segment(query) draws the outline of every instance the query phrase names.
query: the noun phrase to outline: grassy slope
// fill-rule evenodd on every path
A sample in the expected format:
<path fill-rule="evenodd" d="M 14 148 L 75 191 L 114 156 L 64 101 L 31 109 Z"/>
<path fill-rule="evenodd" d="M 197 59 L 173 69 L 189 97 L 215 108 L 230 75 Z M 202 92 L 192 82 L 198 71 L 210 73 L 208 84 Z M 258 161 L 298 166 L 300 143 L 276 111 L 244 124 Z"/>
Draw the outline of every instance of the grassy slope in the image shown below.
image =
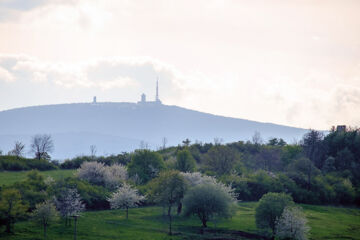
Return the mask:
<path fill-rule="evenodd" d="M 129 213 L 129 220 L 124 219 L 124 211 L 116 210 L 87 212 L 79 219 L 78 226 L 78 239 L 94 240 L 117 239 L 193 239 L 213 239 L 217 238 L 245 239 L 234 235 L 230 235 L 231 230 L 244 231 L 252 233 L 257 233 L 254 216 L 254 212 L 256 203 L 253 202 L 249 203 L 240 203 L 235 216 L 229 220 L 217 223 L 217 228 L 224 230 L 230 230 L 226 233 L 208 233 L 204 236 L 200 236 L 200 223 L 197 218 L 186 219 L 181 217 L 175 217 L 174 230 L 177 234 L 171 237 L 166 234 L 168 227 L 166 219 L 161 216 L 162 209 L 158 207 L 148 207 L 135 209 L 131 209 Z M 311 228 L 311 239 L 360 239 L 360 209 L 330 207 L 307 205 L 302 205 L 309 220 Z M 30 222 L 21 222 L 15 225 L 16 230 L 16 234 L 11 236 L 4 235 L 0 235 L 0 239 L 7 239 L 12 240 L 19 239 L 42 239 L 42 228 Z M 65 228 L 62 222 L 51 226 L 48 235 L 48 239 L 60 240 L 61 239 L 72 239 L 73 228 Z M 214 228 L 214 224 L 209 224 L 209 228 Z"/>
<path fill-rule="evenodd" d="M 0 172 L 0 186 L 3 185 L 9 185 L 14 183 L 20 181 L 24 180 L 26 178 L 26 174 L 30 171 L 2 171 L 4 172 Z M 52 170 L 48 171 L 41 171 L 40 173 L 44 175 L 45 177 L 50 176 L 56 180 L 61 178 L 71 176 L 75 170 Z"/>

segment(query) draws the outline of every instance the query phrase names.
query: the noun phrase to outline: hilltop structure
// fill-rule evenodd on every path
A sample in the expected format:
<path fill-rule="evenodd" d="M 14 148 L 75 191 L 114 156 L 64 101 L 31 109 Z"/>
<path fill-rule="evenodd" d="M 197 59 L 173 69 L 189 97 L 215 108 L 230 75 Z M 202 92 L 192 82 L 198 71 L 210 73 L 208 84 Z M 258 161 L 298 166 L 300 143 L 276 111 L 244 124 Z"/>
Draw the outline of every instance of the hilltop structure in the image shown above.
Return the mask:
<path fill-rule="evenodd" d="M 136 103 L 141 104 L 162 104 L 162 103 L 159 97 L 159 90 L 158 79 L 156 82 L 156 90 L 155 101 L 146 101 L 146 96 L 143 92 L 141 95 L 141 100 Z"/>

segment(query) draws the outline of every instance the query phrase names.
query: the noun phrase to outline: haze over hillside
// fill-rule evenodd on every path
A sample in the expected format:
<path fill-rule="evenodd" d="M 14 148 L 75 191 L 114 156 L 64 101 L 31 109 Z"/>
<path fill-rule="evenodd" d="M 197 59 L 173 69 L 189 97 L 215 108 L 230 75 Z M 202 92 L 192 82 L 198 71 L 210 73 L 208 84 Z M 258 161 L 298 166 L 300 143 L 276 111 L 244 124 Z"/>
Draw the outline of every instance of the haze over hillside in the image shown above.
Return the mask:
<path fill-rule="evenodd" d="M 167 145 L 176 145 L 187 138 L 193 141 L 197 140 L 203 142 L 213 142 L 214 138 L 221 138 L 225 142 L 244 140 L 250 140 L 255 131 L 260 132 L 262 137 L 266 140 L 271 137 L 280 137 L 290 142 L 296 139 L 300 139 L 307 130 L 268 123 L 263 123 L 241 119 L 218 116 L 191 110 L 175 106 L 169 106 L 156 102 L 125 103 L 127 102 L 117 103 L 108 102 L 100 103 L 81 103 L 37 106 L 14 109 L 0 112 L 0 147 L 5 153 L 13 147 L 14 141 L 19 140 L 24 142 L 29 149 L 31 137 L 35 134 L 44 133 L 51 134 L 54 140 L 55 150 L 52 155 L 54 159 L 61 159 L 73 157 L 82 154 L 89 154 L 89 145 L 96 145 L 98 154 L 106 154 L 119 153 L 123 151 L 132 151 L 140 146 L 141 141 L 146 142 L 150 148 L 156 149 L 162 145 L 162 140 L 165 136 L 168 141 Z"/>

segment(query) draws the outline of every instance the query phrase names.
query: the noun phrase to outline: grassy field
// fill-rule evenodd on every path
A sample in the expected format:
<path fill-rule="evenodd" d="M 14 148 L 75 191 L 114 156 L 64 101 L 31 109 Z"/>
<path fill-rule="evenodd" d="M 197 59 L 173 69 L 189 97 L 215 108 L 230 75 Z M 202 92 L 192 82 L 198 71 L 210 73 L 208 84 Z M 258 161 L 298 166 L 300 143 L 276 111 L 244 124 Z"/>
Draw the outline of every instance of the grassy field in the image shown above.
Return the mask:
<path fill-rule="evenodd" d="M 4 171 L 0 172 L 0 186 L 3 185 L 10 185 L 18 181 L 21 181 L 25 179 L 26 175 L 29 171 Z M 52 170 L 48 171 L 41 171 L 40 173 L 45 176 L 45 177 L 50 176 L 56 180 L 57 179 L 61 179 L 62 177 L 66 177 L 71 176 L 74 172 L 76 170 Z"/>
<path fill-rule="evenodd" d="M 164 239 L 190 239 L 194 240 L 199 239 L 253 239 L 250 237 L 242 237 L 242 232 L 258 234 L 255 224 L 254 216 L 256 203 L 252 202 L 248 203 L 240 203 L 235 216 L 231 219 L 217 223 L 215 228 L 214 224 L 210 222 L 208 231 L 203 235 L 200 234 L 200 221 L 195 217 L 188 219 L 181 217 L 175 217 L 174 228 L 175 235 L 171 236 L 167 235 L 168 228 L 167 219 L 162 216 L 162 208 L 156 207 L 148 207 L 133 209 L 129 210 L 129 220 L 125 219 L 124 211 L 119 210 L 97 211 L 84 213 L 79 219 L 78 224 L 78 239 L 90 240 L 121 239 L 155 240 Z M 310 239 L 360 239 L 360 209 L 332 207 L 308 205 L 302 205 L 308 218 L 311 229 L 311 234 Z M 42 232 L 42 228 L 31 222 L 20 222 L 15 225 L 15 235 L 0 235 L 0 239 L 15 240 L 43 239 Z M 73 239 L 73 227 L 65 227 L 62 221 L 51 226 L 48 232 L 48 239 L 60 240 L 67 239 Z M 217 232 L 213 232 L 216 228 Z"/>

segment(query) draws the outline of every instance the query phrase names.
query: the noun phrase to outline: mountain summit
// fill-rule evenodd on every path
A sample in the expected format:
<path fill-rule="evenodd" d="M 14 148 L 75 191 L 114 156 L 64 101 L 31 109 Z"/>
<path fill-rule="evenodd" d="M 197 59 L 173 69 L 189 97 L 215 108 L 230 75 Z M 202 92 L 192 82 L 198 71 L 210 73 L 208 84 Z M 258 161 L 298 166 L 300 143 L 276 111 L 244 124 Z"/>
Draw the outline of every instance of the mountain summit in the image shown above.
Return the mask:
<path fill-rule="evenodd" d="M 106 154 L 119 153 L 123 151 L 131 151 L 139 147 L 142 141 L 147 143 L 149 147 L 154 149 L 161 146 L 163 137 L 167 139 L 167 145 L 176 145 L 186 138 L 203 142 L 213 142 L 214 138 L 221 138 L 225 142 L 244 140 L 250 140 L 255 131 L 260 132 L 262 137 L 266 140 L 271 137 L 279 137 L 287 141 L 293 141 L 293 139 L 300 139 L 307 130 L 297 128 L 273 124 L 219 116 L 200 112 L 179 107 L 166 105 L 156 101 L 151 102 L 141 101 L 137 103 L 118 103 L 108 102 L 98 103 L 95 99 L 94 103 L 80 103 L 37 106 L 13 109 L 0 112 L 0 149 L 6 152 L 11 149 L 16 140 L 23 141 L 28 147 L 33 134 L 51 134 L 54 140 L 55 150 L 52 156 L 56 159 L 63 159 L 82 154 L 89 154 L 89 145 L 96 145 L 99 154 Z"/>

